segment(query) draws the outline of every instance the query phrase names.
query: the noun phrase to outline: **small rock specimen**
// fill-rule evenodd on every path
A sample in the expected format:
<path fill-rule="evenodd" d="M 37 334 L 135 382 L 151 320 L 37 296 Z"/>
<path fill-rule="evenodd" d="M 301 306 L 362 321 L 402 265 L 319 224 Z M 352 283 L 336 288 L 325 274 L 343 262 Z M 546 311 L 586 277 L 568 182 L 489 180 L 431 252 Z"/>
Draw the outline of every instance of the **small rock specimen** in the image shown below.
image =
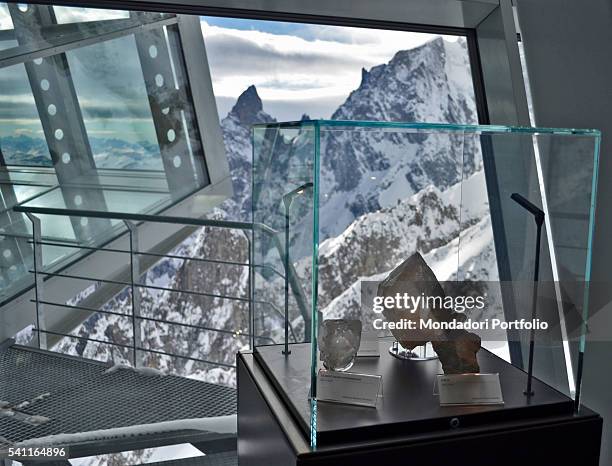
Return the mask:
<path fill-rule="evenodd" d="M 378 296 L 394 298 L 405 294 L 416 297 L 420 296 L 438 298 L 438 300 L 432 299 L 426 307 L 423 302 L 415 309 L 406 309 L 405 305 L 393 307 L 385 306 L 383 314 L 387 321 L 398 323 L 404 320 L 415 322 L 416 329 L 395 329 L 390 331 L 396 339 L 404 348 L 411 349 L 423 345 L 430 341 L 441 362 L 445 374 L 460 373 L 476 373 L 480 371 L 476 356 L 481 346 L 480 336 L 462 329 L 443 330 L 423 329 L 419 324 L 422 319 L 431 319 L 439 322 L 462 321 L 466 319 L 465 315 L 435 304 L 444 302 L 445 292 L 432 271 L 426 263 L 421 254 L 417 252 L 396 267 L 378 287 Z"/>
<path fill-rule="evenodd" d="M 326 369 L 334 371 L 346 371 L 352 366 L 360 345 L 362 326 L 361 320 L 345 319 L 328 319 L 326 320 L 320 320 L 318 336 L 318 343 L 320 351 L 320 357 L 323 364 Z"/>
<path fill-rule="evenodd" d="M 480 336 L 462 329 L 460 330 L 450 330 L 445 332 L 447 339 L 438 341 L 432 341 L 432 345 L 434 350 L 438 356 L 445 374 L 478 373 L 480 370 L 476 355 L 481 346 L 481 341 Z"/>

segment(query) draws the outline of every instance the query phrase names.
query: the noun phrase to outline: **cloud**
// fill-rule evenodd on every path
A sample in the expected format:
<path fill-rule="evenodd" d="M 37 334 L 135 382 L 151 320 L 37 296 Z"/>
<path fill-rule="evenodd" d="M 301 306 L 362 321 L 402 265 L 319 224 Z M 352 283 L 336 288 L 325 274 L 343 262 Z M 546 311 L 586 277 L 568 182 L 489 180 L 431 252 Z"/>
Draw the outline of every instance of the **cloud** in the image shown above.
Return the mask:
<path fill-rule="evenodd" d="M 327 83 L 316 80 L 309 79 L 303 80 L 296 79 L 288 81 L 277 79 L 270 79 L 270 80 L 261 82 L 259 85 L 260 88 L 280 88 L 285 89 L 289 91 L 297 91 L 315 88 L 324 88 Z"/>
<path fill-rule="evenodd" d="M 0 69 L 0 79 L 2 83 L 2 95 L 22 93 L 26 90 L 29 90 L 28 80 L 23 65 L 14 65 Z"/>
<path fill-rule="evenodd" d="M 366 28 L 334 26 L 328 25 L 316 25 L 310 24 L 305 27 L 302 37 L 317 40 L 322 40 L 362 46 L 383 46 L 398 39 L 405 43 L 404 47 L 408 49 L 419 46 L 426 41 L 435 37 L 434 35 L 421 33 L 416 33 L 405 31 L 385 30 Z"/>
<path fill-rule="evenodd" d="M 127 118 L 149 120 L 151 119 L 151 113 L 149 107 L 145 107 L 140 101 L 124 101 L 122 106 L 110 105 L 97 101 L 80 101 L 81 106 L 88 118 L 93 119 L 114 119 Z"/>
<path fill-rule="evenodd" d="M 310 68 L 324 66 L 330 71 L 344 70 L 348 67 L 358 66 L 363 60 L 358 57 L 335 52 L 331 49 L 325 50 L 318 47 L 302 47 L 297 44 L 293 47 L 287 47 L 287 43 L 281 43 L 285 37 L 279 37 L 275 43 L 271 41 L 259 42 L 255 38 L 247 37 L 253 35 L 251 31 L 243 31 L 239 34 L 222 31 L 216 31 L 205 39 L 208 53 L 216 72 L 227 74 L 242 74 L 246 72 L 264 72 L 268 74 L 272 73 L 289 72 L 294 73 L 299 69 L 302 73 Z"/>
<path fill-rule="evenodd" d="M 23 65 L 15 65 L 0 69 L 0 119 L 8 120 L 12 119 L 22 121 L 38 118 L 37 112 L 33 97 L 30 90 L 29 81 Z"/>

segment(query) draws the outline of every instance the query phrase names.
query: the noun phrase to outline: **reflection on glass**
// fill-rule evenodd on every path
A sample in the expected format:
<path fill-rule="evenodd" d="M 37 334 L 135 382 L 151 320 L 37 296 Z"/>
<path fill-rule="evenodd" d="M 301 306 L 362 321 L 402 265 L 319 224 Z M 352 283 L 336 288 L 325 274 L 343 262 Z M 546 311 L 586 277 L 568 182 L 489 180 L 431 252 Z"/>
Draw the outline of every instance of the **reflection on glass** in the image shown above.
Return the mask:
<path fill-rule="evenodd" d="M 16 204 L 32 200 L 33 205 L 73 211 L 156 213 L 208 184 L 202 141 L 182 51 L 183 44 L 178 32 L 177 15 L 50 6 L 46 5 L 0 3 L 0 54 L 0 166 L 1 197 L 0 212 L 7 212 Z M 43 240 L 98 245 L 122 232 L 123 223 L 115 219 L 84 217 L 69 212 L 62 216 L 41 216 Z M 5 256 L 0 256 L 0 266 L 12 272 L 5 277 L 13 285 L 27 276 L 27 267 L 17 273 Z M 45 267 L 70 259 L 72 252 L 64 249 L 63 257 L 53 253 L 43 258 Z M 16 216 L 3 215 L 0 226 L 15 229 Z M 19 222 L 22 236 L 32 233 L 27 221 Z M 16 247 L 32 249 L 28 244 Z"/>
<path fill-rule="evenodd" d="M 163 170 L 160 152 L 157 141 L 147 93 L 133 35 L 67 52 L 67 56 L 88 135 L 96 166 L 100 168 Z"/>
<path fill-rule="evenodd" d="M 129 12 L 124 10 L 97 9 L 93 8 L 75 7 L 54 6 L 53 9 L 55 13 L 58 24 L 71 23 L 75 23 L 87 21 L 96 21 L 118 19 L 129 18 Z"/>
<path fill-rule="evenodd" d="M 34 97 L 31 90 L 25 68 L 23 64 L 18 64 L 0 69 L 0 149 L 7 165 L 51 166 L 52 162 L 37 109 Z"/>

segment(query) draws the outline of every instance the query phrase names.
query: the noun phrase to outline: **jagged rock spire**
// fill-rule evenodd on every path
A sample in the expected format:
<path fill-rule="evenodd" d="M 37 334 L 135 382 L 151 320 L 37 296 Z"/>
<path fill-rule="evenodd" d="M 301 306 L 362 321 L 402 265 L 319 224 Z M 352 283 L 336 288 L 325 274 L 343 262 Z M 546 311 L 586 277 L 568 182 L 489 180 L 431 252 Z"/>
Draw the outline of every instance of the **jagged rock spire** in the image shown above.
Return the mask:
<path fill-rule="evenodd" d="M 240 95 L 230 113 L 235 115 L 241 123 L 246 126 L 249 126 L 255 123 L 259 122 L 259 114 L 263 109 L 262 101 L 258 94 L 255 86 L 251 85 Z"/>

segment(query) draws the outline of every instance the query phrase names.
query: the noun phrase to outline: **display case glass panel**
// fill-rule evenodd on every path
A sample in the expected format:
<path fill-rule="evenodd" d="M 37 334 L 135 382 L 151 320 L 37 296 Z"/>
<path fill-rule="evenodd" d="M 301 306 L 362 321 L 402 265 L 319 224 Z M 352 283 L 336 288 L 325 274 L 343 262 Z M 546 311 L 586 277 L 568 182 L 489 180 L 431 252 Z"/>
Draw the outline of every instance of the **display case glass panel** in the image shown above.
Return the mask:
<path fill-rule="evenodd" d="M 463 412 L 441 408 L 434 388 L 437 374 L 487 372 L 499 373 L 506 409 L 519 409 L 524 405 L 579 407 L 582 361 L 586 347 L 592 245 L 600 134 L 597 130 L 554 129 L 414 123 L 310 120 L 297 122 L 256 125 L 253 129 L 253 261 L 255 272 L 252 284 L 254 351 L 300 417 L 314 447 L 354 424 L 366 427 L 382 422 L 397 424 L 397 429 Z M 319 370 L 383 375 L 377 408 L 357 408 L 323 401 L 318 395 Z M 384 297 L 397 296 L 397 290 L 423 296 L 451 297 L 451 306 L 436 305 L 430 314 L 416 313 L 418 326 L 428 314 L 437 322 L 456 320 L 476 322 L 463 333 L 410 330 L 399 331 L 388 324 L 411 320 L 410 306 L 385 305 Z M 534 395 L 524 395 L 529 366 L 534 377 L 528 388 Z M 413 361 L 402 360 L 388 353 L 404 350 Z"/>

